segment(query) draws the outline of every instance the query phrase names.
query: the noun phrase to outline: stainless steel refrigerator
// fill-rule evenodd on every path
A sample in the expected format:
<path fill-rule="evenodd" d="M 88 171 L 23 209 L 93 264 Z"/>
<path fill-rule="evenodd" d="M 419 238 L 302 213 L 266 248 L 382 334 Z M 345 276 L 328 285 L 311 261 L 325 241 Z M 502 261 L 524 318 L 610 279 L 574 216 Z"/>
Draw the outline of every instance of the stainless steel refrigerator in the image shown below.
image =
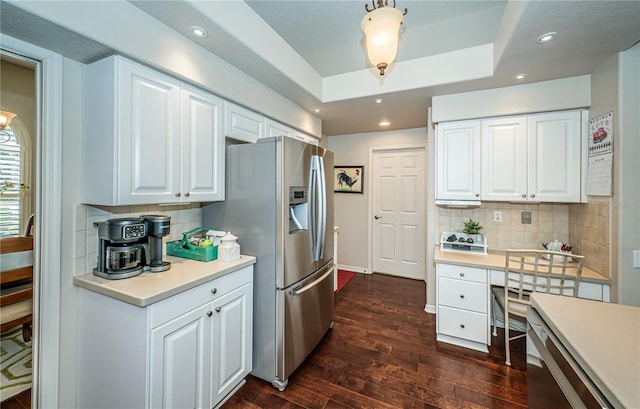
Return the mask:
<path fill-rule="evenodd" d="M 217 229 L 230 231 L 240 238 L 241 253 L 256 256 L 254 279 L 253 375 L 268 381 L 282 391 L 288 383 L 288 378 L 320 341 L 332 324 L 334 306 L 333 277 L 335 268 L 333 258 L 333 153 L 322 148 L 286 137 L 264 138 L 253 144 L 229 145 L 226 149 L 226 201 L 208 205 L 203 208 L 203 224 Z"/>

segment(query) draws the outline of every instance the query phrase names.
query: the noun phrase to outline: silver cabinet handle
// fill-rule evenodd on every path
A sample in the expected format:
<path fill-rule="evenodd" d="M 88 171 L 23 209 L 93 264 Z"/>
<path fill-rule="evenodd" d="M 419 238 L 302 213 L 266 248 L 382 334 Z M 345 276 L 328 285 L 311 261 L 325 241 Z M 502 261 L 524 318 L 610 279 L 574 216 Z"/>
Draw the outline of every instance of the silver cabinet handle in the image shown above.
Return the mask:
<path fill-rule="evenodd" d="M 465 328 L 465 325 L 464 324 L 460 324 L 460 328 L 463 329 Z"/>
<path fill-rule="evenodd" d="M 463 299 L 465 298 L 464 294 L 460 294 L 460 298 Z"/>
<path fill-rule="evenodd" d="M 476 192 L 475 197 L 479 197 L 480 195 L 481 194 L 477 193 Z"/>
<path fill-rule="evenodd" d="M 535 194 L 531 194 L 530 196 L 531 198 L 535 198 L 536 195 Z"/>
<path fill-rule="evenodd" d="M 522 198 L 526 198 L 527 194 L 525 193 L 523 193 L 522 196 Z"/>
<path fill-rule="evenodd" d="M 181 197 L 181 193 L 180 192 L 176 192 L 175 195 L 177 197 Z"/>
<path fill-rule="evenodd" d="M 384 218 L 381 216 L 375 215 L 374 217 L 376 220 L 379 219 Z"/>
<path fill-rule="evenodd" d="M 461 272 L 459 273 L 460 277 L 464 277 L 465 275 L 465 273 L 463 272 Z"/>
<path fill-rule="evenodd" d="M 221 307 L 216 307 L 215 310 L 218 314 L 221 310 Z"/>
<path fill-rule="evenodd" d="M 185 197 L 189 197 L 190 196 L 190 192 L 185 192 L 184 195 Z"/>
<path fill-rule="evenodd" d="M 214 314 L 213 313 L 212 311 L 209 311 L 205 314 L 208 314 L 206 315 L 210 317 Z"/>
<path fill-rule="evenodd" d="M 218 293 L 217 292 L 217 288 L 213 288 L 212 290 L 211 288 L 211 293 L 214 294 Z"/>

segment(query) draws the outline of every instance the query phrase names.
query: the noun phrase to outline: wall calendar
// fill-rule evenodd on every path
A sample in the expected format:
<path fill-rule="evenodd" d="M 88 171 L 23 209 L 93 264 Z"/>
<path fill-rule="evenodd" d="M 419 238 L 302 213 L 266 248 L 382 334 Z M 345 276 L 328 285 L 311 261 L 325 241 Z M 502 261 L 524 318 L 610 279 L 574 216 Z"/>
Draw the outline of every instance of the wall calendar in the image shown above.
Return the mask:
<path fill-rule="evenodd" d="M 614 144 L 613 125 L 613 111 L 590 120 L 589 121 L 589 138 L 588 153 L 589 151 L 588 170 L 587 194 L 595 196 L 613 196 L 613 148 Z"/>

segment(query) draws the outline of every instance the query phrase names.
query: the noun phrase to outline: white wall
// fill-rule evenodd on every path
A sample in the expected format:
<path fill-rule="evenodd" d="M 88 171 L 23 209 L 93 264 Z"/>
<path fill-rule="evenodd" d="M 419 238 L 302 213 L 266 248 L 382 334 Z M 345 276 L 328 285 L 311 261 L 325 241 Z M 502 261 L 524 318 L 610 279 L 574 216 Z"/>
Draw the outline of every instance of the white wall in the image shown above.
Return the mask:
<path fill-rule="evenodd" d="M 640 268 L 633 266 L 633 250 L 640 250 L 640 177 L 640 168 L 638 161 L 640 154 L 640 42 L 629 50 L 619 54 L 618 113 L 618 137 L 615 142 L 614 150 L 618 153 L 613 162 L 619 162 L 614 187 L 617 191 L 618 205 L 618 235 L 613 239 L 618 241 L 618 255 L 617 259 L 618 281 L 618 301 L 623 304 L 640 306 Z"/>
<path fill-rule="evenodd" d="M 335 166 L 364 165 L 364 194 L 355 194 L 335 193 L 335 225 L 340 226 L 339 241 L 339 266 L 356 271 L 367 272 L 370 258 L 368 244 L 368 204 L 370 192 L 368 188 L 371 169 L 369 161 L 369 147 L 395 147 L 406 145 L 426 144 L 426 127 L 413 129 L 332 136 L 328 137 L 327 148 L 335 153 Z"/>

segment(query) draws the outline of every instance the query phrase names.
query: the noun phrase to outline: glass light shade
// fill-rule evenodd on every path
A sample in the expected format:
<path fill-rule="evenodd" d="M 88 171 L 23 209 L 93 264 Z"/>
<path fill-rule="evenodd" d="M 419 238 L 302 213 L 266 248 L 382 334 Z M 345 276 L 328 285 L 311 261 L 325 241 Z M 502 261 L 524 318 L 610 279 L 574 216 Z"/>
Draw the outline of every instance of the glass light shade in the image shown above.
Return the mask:
<path fill-rule="evenodd" d="M 13 113 L 5 111 L 0 111 L 0 129 L 4 130 L 10 124 L 12 119 L 17 115 Z"/>
<path fill-rule="evenodd" d="M 365 15 L 361 23 L 361 27 L 366 36 L 367 52 L 370 62 L 380 70 L 380 74 L 384 76 L 384 70 L 392 63 L 396 56 L 398 45 L 399 31 L 403 21 L 403 13 L 394 7 L 381 7 L 371 11 Z"/>

